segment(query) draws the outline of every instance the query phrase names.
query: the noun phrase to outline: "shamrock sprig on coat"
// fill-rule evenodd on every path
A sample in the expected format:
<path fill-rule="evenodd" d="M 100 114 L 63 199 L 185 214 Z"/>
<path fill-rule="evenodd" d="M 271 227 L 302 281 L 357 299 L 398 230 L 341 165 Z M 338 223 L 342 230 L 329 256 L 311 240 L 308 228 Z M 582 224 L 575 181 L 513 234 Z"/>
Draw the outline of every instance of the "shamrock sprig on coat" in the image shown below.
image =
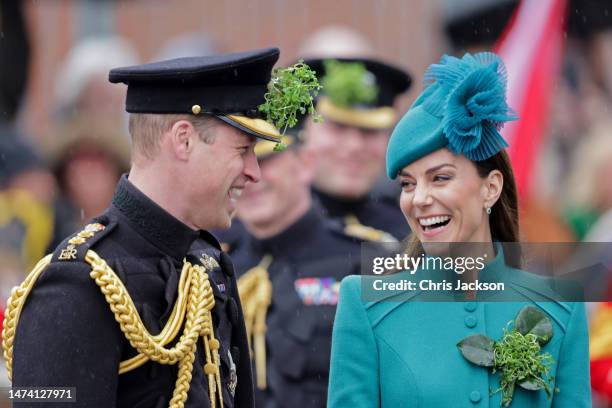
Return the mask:
<path fill-rule="evenodd" d="M 491 393 L 502 392 L 502 406 L 507 408 L 511 403 L 517 386 L 530 391 L 544 390 L 550 399 L 553 391 L 551 385 L 554 381 L 554 377 L 548 374 L 555 361 L 549 353 L 541 353 L 541 348 L 548 343 L 553 336 L 552 323 L 549 317 L 536 307 L 525 306 L 518 314 L 514 321 L 509 322 L 508 326 L 513 325 L 512 329 L 507 327 L 503 329 L 504 333 L 501 340 L 496 341 L 482 334 L 470 335 L 461 340 L 457 345 L 464 358 L 476 365 L 489 368 L 495 373 L 500 372 L 500 388 Z"/>

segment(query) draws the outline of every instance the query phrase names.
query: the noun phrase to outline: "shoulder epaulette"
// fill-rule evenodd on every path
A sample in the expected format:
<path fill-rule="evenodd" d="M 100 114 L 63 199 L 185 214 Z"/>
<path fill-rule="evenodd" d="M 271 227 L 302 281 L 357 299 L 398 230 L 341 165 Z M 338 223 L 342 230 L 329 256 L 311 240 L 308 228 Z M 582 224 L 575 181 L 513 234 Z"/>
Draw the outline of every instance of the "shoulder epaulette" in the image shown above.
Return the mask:
<path fill-rule="evenodd" d="M 346 224 L 343 231 L 346 235 L 366 241 L 383 242 L 398 242 L 397 239 L 390 234 L 384 231 L 371 227 L 361 224 Z"/>
<path fill-rule="evenodd" d="M 87 225 L 79 232 L 63 241 L 54 252 L 52 256 L 52 262 L 60 262 L 80 260 L 84 260 L 87 252 L 91 247 L 103 237 L 107 235 L 114 227 L 116 223 L 110 223 L 106 225 L 98 222 L 94 222 Z"/>

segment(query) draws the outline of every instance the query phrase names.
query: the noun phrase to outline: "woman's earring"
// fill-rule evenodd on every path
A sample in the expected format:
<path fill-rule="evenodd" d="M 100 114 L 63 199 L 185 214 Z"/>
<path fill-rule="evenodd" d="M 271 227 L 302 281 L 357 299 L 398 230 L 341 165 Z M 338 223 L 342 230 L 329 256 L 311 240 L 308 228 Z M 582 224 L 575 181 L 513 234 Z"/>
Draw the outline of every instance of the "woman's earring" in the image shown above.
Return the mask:
<path fill-rule="evenodd" d="M 491 213 L 492 212 L 491 207 L 486 207 L 486 212 L 489 216 Z"/>

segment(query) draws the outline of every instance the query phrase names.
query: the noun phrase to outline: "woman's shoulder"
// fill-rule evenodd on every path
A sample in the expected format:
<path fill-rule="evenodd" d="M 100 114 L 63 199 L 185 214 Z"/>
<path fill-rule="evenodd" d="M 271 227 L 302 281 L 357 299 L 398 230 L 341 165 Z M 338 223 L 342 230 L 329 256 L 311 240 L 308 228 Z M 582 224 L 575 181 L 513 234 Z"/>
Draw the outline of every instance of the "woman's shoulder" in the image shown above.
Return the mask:
<path fill-rule="evenodd" d="M 402 310 L 410 309 L 414 302 L 425 303 L 429 309 L 438 307 L 437 302 L 423 302 L 416 299 L 422 291 L 392 290 L 378 291 L 383 285 L 391 283 L 396 284 L 411 278 L 409 274 L 401 272 L 396 274 L 384 275 L 355 275 L 346 277 L 342 280 L 338 307 L 342 316 L 351 315 L 365 317 L 372 328 L 376 327 L 390 316 Z"/>
<path fill-rule="evenodd" d="M 397 277 L 390 275 L 382 276 L 360 275 L 351 275 L 342 279 L 340 288 L 339 303 L 339 307 L 350 305 L 353 307 L 358 307 L 363 309 L 368 313 L 373 307 L 390 303 L 382 300 L 397 300 L 393 292 L 380 294 L 373 288 L 377 288 L 377 282 L 381 282 L 389 280 L 396 280 Z"/>
<path fill-rule="evenodd" d="M 509 271 L 507 280 L 513 290 L 522 296 L 534 301 L 559 304 L 569 311 L 573 308 L 572 304 L 582 302 L 584 298 L 583 286 L 578 282 L 558 276 L 548 276 L 526 270 L 514 268 L 509 268 Z"/>
<path fill-rule="evenodd" d="M 369 308 L 375 302 L 369 294 L 368 288 L 372 287 L 372 281 L 378 277 L 366 275 L 350 275 L 343 278 L 341 282 L 339 296 L 339 303 L 346 305 L 351 303 L 354 307 L 358 306 L 365 309 Z"/>
<path fill-rule="evenodd" d="M 344 277 L 341 282 L 341 290 L 346 292 L 349 291 L 354 291 L 360 289 L 361 283 L 361 275 L 349 275 L 345 277 Z"/>
<path fill-rule="evenodd" d="M 521 269 L 508 267 L 506 283 L 510 285 L 508 290 L 502 295 L 503 299 L 490 299 L 495 301 L 489 302 L 503 308 L 507 307 L 512 308 L 516 302 L 531 304 L 543 310 L 563 332 L 567 331 L 572 321 L 579 321 L 586 320 L 586 315 L 581 285 L 576 282 L 558 277 L 544 275 Z"/>

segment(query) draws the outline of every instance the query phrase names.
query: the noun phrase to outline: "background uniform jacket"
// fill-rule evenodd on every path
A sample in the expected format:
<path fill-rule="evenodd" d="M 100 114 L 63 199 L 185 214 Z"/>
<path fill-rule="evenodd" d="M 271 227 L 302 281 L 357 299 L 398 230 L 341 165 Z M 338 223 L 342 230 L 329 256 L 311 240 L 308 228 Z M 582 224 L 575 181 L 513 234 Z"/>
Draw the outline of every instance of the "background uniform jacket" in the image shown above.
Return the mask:
<path fill-rule="evenodd" d="M 332 328 L 336 307 L 340 282 L 346 275 L 359 273 L 358 267 L 360 246 L 358 240 L 344 234 L 341 224 L 323 218 L 314 207 L 309 212 L 282 233 L 268 239 L 258 240 L 250 236 L 243 237 L 242 242 L 232 254 L 238 275 L 243 274 L 259 263 L 265 255 L 272 255 L 272 262 L 268 268 L 269 278 L 272 284 L 272 298 L 266 321 L 267 387 L 265 391 L 256 391 L 257 408 L 288 407 L 325 407 L 326 403 Z"/>
<path fill-rule="evenodd" d="M 398 201 L 382 195 L 376 197 L 370 194 L 362 198 L 354 200 L 344 200 L 337 197 L 333 197 L 315 189 L 312 189 L 313 195 L 320 205 L 320 209 L 322 214 L 331 218 L 338 219 L 344 223 L 347 216 L 356 218 L 360 224 L 385 232 L 391 235 L 396 239 L 400 241 L 407 237 L 410 230 L 400 209 Z"/>

